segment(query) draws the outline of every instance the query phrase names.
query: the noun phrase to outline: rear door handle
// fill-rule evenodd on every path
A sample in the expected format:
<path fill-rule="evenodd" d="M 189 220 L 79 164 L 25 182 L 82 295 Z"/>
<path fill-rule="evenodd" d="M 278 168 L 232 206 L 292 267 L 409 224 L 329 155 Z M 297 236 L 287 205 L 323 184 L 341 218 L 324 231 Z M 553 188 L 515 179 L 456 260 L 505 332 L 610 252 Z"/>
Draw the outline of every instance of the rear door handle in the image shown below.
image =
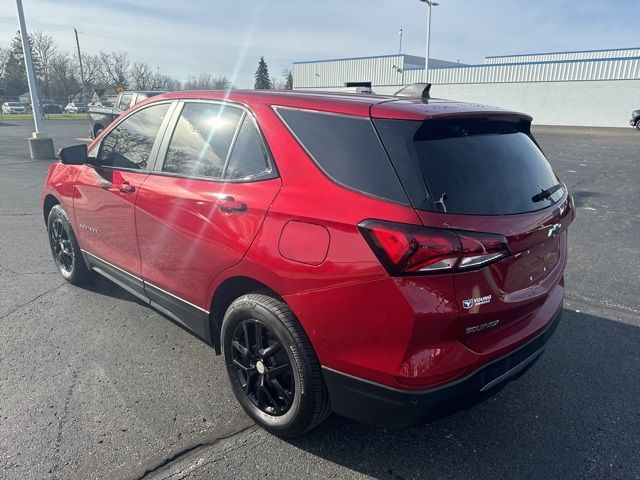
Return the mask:
<path fill-rule="evenodd" d="M 119 191 L 125 193 L 131 193 L 135 192 L 135 187 L 127 182 L 123 182 L 119 187 Z"/>
<path fill-rule="evenodd" d="M 235 198 L 231 196 L 224 196 L 218 200 L 217 206 L 222 212 L 227 213 L 242 213 L 246 212 L 248 208 L 246 204 L 235 200 Z"/>

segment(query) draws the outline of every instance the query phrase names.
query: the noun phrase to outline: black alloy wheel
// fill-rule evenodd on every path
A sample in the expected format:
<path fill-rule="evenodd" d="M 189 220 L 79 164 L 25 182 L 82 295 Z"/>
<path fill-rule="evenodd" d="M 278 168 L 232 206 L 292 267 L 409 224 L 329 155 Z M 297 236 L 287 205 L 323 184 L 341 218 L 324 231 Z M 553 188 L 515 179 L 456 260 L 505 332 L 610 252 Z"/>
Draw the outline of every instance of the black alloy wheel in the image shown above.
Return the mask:
<path fill-rule="evenodd" d="M 47 227 L 49 242 L 52 254 L 57 267 L 63 277 L 71 283 L 79 285 L 85 283 L 93 278 L 93 273 L 88 267 L 85 261 L 70 223 L 67 215 L 62 206 L 58 204 L 53 206 L 48 216 Z"/>
<path fill-rule="evenodd" d="M 73 270 L 75 258 L 70 238 L 70 234 L 60 218 L 57 218 L 53 220 L 49 234 L 51 247 L 54 259 L 59 269 L 70 274 Z"/>
<path fill-rule="evenodd" d="M 257 319 L 247 319 L 237 326 L 233 334 L 232 347 L 232 358 L 240 384 L 250 401 L 261 411 L 272 416 L 280 416 L 284 414 L 290 409 L 295 393 L 295 385 L 292 366 L 282 344 L 271 330 Z"/>
<path fill-rule="evenodd" d="M 253 421 L 273 434 L 284 437 L 295 437 L 303 434 L 320 424 L 331 412 L 329 397 L 317 356 L 305 331 L 296 317 L 285 302 L 268 291 L 260 291 L 241 296 L 232 302 L 228 308 L 223 319 L 220 337 L 228 375 L 233 392 L 241 406 Z"/>

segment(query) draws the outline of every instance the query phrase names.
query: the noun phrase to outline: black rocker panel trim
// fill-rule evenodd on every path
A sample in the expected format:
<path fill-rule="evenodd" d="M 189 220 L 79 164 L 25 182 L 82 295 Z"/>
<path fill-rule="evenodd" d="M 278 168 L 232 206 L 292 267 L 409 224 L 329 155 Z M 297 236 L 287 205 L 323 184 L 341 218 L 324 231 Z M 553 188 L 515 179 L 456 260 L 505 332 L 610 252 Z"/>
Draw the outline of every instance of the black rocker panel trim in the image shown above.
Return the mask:
<path fill-rule="evenodd" d="M 144 290 L 150 301 L 150 305 L 164 313 L 175 321 L 181 324 L 200 338 L 206 339 L 208 334 L 206 327 L 208 316 L 207 312 L 148 283 L 144 281 Z"/>
<path fill-rule="evenodd" d="M 210 333 L 208 329 L 208 312 L 157 287 L 146 282 L 132 274 L 88 252 L 83 250 L 83 255 L 90 268 L 109 280 L 118 285 L 141 300 L 146 304 L 154 308 L 195 335 L 209 343 Z"/>

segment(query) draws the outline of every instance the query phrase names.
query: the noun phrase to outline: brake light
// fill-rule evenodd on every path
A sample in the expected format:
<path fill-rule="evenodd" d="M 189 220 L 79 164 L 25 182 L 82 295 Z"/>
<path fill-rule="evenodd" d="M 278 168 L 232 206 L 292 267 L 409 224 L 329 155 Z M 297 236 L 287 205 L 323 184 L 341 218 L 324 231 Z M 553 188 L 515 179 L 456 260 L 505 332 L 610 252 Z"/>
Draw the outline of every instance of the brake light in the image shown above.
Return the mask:
<path fill-rule="evenodd" d="M 367 242 L 383 265 L 391 275 L 423 274 L 450 271 L 468 270 L 486 265 L 510 254 L 505 237 L 500 235 L 445 229 L 432 228 L 374 220 L 368 220 L 357 225 Z"/>

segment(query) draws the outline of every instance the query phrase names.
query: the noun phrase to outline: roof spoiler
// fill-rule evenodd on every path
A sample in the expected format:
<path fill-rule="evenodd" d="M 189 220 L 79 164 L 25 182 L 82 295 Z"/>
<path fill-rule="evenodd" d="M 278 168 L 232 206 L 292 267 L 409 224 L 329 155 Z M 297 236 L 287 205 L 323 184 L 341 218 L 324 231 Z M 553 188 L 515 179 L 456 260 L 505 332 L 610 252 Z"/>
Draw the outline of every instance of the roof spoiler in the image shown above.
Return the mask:
<path fill-rule="evenodd" d="M 400 98 L 420 98 L 424 100 L 430 99 L 430 89 L 433 84 L 427 83 L 414 83 L 403 88 L 396 92 L 393 96 Z"/>

